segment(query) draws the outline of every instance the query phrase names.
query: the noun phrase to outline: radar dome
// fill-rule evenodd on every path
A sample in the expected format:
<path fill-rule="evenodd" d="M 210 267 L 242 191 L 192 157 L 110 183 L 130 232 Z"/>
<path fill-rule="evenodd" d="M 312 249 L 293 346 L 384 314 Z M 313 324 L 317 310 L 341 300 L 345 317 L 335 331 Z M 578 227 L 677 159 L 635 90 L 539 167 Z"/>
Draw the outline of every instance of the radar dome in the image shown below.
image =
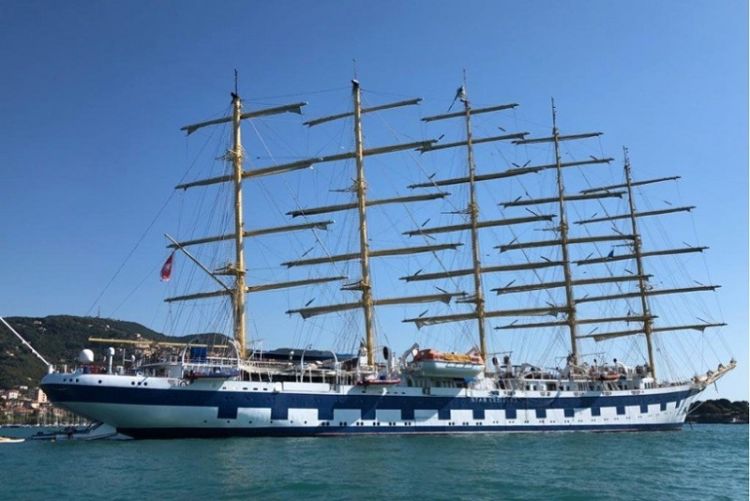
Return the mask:
<path fill-rule="evenodd" d="M 78 357 L 78 361 L 81 363 L 86 364 L 90 364 L 94 362 L 94 354 L 92 350 L 88 349 L 84 349 L 79 353 Z"/>

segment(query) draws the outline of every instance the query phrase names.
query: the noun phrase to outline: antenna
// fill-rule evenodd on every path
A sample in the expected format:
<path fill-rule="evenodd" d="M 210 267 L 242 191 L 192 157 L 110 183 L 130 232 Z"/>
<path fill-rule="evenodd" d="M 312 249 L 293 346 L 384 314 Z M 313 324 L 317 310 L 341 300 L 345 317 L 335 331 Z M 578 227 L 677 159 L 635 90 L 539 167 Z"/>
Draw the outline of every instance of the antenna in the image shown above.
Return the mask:
<path fill-rule="evenodd" d="M 236 69 L 234 69 L 234 95 L 237 96 L 238 94 L 238 70 Z"/>
<path fill-rule="evenodd" d="M 556 109 L 554 97 L 552 97 L 551 100 L 551 105 L 553 124 L 553 129 L 557 130 L 556 129 L 557 127 L 556 117 L 557 119 L 556 110 Z"/>

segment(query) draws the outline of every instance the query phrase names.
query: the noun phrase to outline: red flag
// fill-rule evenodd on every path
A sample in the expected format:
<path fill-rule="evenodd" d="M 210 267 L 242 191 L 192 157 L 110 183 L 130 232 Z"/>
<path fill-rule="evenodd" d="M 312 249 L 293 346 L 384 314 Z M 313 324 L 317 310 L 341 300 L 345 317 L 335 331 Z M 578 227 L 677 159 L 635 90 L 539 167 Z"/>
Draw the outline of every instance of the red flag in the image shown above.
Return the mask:
<path fill-rule="evenodd" d="M 161 269 L 160 276 L 162 281 L 170 281 L 173 263 L 174 251 L 167 259 Z"/>

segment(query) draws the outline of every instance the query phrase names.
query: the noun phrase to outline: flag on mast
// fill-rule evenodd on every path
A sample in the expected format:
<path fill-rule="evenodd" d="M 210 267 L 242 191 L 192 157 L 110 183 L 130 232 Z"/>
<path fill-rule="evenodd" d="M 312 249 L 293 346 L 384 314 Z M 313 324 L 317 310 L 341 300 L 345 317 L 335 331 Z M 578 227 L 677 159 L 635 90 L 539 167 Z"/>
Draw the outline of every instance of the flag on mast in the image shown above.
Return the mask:
<path fill-rule="evenodd" d="M 167 259 L 161 269 L 160 276 L 162 281 L 166 282 L 170 280 L 173 264 L 174 252 L 172 252 Z"/>

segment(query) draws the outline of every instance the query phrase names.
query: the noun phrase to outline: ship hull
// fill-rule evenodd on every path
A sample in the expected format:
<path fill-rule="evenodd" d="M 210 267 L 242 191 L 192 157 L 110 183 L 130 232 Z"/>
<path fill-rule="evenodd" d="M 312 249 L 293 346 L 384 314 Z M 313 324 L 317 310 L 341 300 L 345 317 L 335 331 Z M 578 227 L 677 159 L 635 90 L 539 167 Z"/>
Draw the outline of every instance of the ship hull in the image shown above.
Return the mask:
<path fill-rule="evenodd" d="M 528 391 L 476 390 L 461 388 L 368 387 L 344 386 L 314 383 L 261 383 L 234 381 L 198 381 L 182 387 L 177 379 L 106 375 L 72 375 L 52 374 L 45 377 L 42 387 L 52 402 L 90 419 L 112 425 L 120 433 L 136 438 L 226 437 L 235 436 L 301 436 L 367 434 L 474 433 L 568 431 L 640 431 L 680 429 L 689 407 L 700 391 L 691 384 L 641 390 L 556 392 Z"/>

